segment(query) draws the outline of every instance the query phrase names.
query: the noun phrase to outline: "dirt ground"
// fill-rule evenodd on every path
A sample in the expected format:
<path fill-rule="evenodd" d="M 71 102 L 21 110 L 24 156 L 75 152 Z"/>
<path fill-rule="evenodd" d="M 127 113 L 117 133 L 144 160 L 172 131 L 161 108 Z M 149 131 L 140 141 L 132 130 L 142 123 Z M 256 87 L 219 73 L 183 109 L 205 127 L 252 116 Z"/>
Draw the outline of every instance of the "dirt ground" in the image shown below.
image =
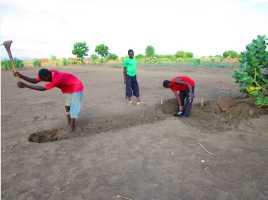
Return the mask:
<path fill-rule="evenodd" d="M 63 68 L 67 71 L 71 71 L 82 79 L 86 87 L 79 127 L 76 133 L 68 134 L 59 141 L 41 143 L 29 142 L 29 137 L 38 142 L 34 137 L 41 133 L 65 132 L 66 123 L 64 113 L 64 97 L 58 89 L 46 92 L 38 92 L 17 88 L 15 84 L 16 79 L 8 72 L 2 72 L 1 77 L 2 101 L 1 126 L 2 136 L 2 199 L 52 200 L 78 200 L 82 199 L 99 200 L 188 200 L 196 199 L 201 200 L 239 200 L 268 200 L 268 116 L 266 112 L 262 113 L 254 109 L 252 105 L 244 102 L 231 76 L 232 69 L 223 69 L 180 67 L 140 67 L 138 71 L 138 78 L 140 85 L 142 98 L 145 104 L 141 106 L 131 105 L 125 103 L 121 69 L 108 66 L 75 66 Z M 162 81 L 180 74 L 185 74 L 194 78 L 197 82 L 195 103 L 191 118 L 181 119 L 173 117 L 175 106 L 172 93 L 162 87 Z M 218 99 L 227 96 L 236 99 L 236 105 L 229 106 L 230 110 L 222 112 Z M 37 69 L 28 69 L 21 72 L 25 74 L 35 76 Z"/>

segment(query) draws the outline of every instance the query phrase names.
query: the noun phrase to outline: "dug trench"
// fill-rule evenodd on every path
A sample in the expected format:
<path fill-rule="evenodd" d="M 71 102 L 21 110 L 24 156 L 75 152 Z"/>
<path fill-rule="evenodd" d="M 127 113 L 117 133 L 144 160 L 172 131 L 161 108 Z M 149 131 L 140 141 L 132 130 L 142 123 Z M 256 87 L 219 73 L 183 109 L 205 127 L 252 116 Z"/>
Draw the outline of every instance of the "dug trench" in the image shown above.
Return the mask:
<path fill-rule="evenodd" d="M 160 104 L 149 106 L 144 105 L 143 107 L 134 112 L 123 115 L 117 115 L 91 119 L 89 120 L 85 119 L 81 119 L 82 123 L 74 133 L 67 131 L 63 128 L 57 128 L 36 132 L 31 134 L 28 139 L 31 142 L 42 143 L 49 142 L 76 137 L 90 136 L 91 135 L 109 131 L 122 129 L 164 120 L 173 116 L 177 108 L 177 104 L 175 99 L 167 99 Z M 219 97 L 213 101 L 207 101 L 200 103 L 194 103 L 191 116 L 187 118 L 177 118 L 190 126 L 192 126 L 207 132 L 219 132 L 238 128 L 241 123 L 247 123 L 252 118 L 256 118 L 262 115 L 268 115 L 268 108 L 259 108 L 255 106 L 254 99 L 246 98 L 233 98 L 225 96 Z"/>

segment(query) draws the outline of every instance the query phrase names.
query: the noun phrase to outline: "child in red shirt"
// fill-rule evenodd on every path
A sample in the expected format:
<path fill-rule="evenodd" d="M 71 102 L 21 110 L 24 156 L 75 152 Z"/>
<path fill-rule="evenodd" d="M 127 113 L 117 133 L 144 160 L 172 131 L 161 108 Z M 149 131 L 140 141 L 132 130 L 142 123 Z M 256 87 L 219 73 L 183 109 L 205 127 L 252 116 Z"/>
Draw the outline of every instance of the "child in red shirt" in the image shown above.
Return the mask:
<path fill-rule="evenodd" d="M 39 83 L 41 81 L 50 82 L 43 86 L 27 84 L 23 82 L 19 81 L 17 84 L 19 88 L 28 88 L 33 90 L 44 91 L 49 90 L 55 87 L 59 88 L 66 97 L 65 109 L 67 114 L 68 125 L 70 125 L 72 131 L 76 130 L 75 129 L 75 121 L 79 116 L 81 108 L 81 103 L 83 92 L 84 87 L 82 82 L 76 77 L 72 73 L 60 72 L 56 70 L 40 69 L 37 78 L 32 78 L 28 77 L 18 72 L 15 72 L 14 75 L 28 82 L 35 84 Z"/>
<path fill-rule="evenodd" d="M 183 116 L 187 117 L 189 116 L 191 111 L 192 103 L 194 96 L 195 81 L 189 77 L 187 76 L 179 76 L 169 80 L 164 80 L 163 83 L 163 87 L 168 88 L 170 88 L 173 92 L 177 100 L 178 104 L 178 112 L 174 115 L 177 116 Z"/>

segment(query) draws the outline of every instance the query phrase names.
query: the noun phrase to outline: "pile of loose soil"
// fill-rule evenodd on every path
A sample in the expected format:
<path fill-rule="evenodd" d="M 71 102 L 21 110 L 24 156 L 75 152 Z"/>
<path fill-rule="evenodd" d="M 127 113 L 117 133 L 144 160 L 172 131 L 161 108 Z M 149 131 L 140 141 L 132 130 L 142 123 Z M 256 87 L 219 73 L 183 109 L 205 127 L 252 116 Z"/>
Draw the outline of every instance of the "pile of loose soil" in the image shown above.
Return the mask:
<path fill-rule="evenodd" d="M 158 106 L 147 106 L 145 105 L 136 109 L 136 111 L 125 114 L 112 115 L 108 115 L 103 117 L 83 119 L 79 119 L 79 125 L 76 131 L 72 133 L 67 129 L 62 128 L 58 128 L 40 131 L 33 133 L 29 136 L 28 141 L 32 142 L 41 143 L 50 142 L 69 138 L 76 137 L 87 136 L 104 132 L 137 126 L 139 125 L 152 123 L 166 119 L 169 116 L 162 113 Z"/>
<path fill-rule="evenodd" d="M 264 114 L 268 114 L 268 108 L 260 108 L 256 107 L 254 99 L 250 98 L 234 98 L 226 96 L 216 98 L 218 99 L 214 101 L 208 101 L 201 104 L 194 104 L 190 118 L 183 119 L 186 123 L 192 126 L 203 129 L 216 132 L 232 129 L 238 128 L 240 124 L 246 122 L 252 118 L 256 118 Z M 169 114 L 174 114 L 177 108 L 177 103 L 175 99 L 169 99 L 161 105 L 161 109 L 164 113 Z"/>
<path fill-rule="evenodd" d="M 168 99 L 160 104 L 153 106 L 145 106 L 135 112 L 122 115 L 117 115 L 91 119 L 81 119 L 82 124 L 81 125 L 76 132 L 72 133 L 62 128 L 51 129 L 37 132 L 30 135 L 28 140 L 31 142 L 35 142 L 39 143 L 55 141 L 68 138 L 82 136 L 86 136 L 113 130 L 117 130 L 145 124 L 157 122 L 173 116 L 177 109 L 177 103 L 175 99 Z M 230 129 L 238 128 L 240 124 L 245 122 L 251 118 L 255 118 L 263 114 L 268 114 L 268 108 L 259 108 L 255 106 L 254 99 L 248 98 L 242 98 L 220 97 L 215 101 L 208 101 L 201 104 L 194 104 L 192 111 L 191 116 L 187 118 L 179 118 L 191 126 L 197 127 L 197 128 L 214 132 L 224 131 Z"/>
<path fill-rule="evenodd" d="M 43 143 L 47 142 L 56 141 L 62 139 L 63 139 L 64 135 L 65 132 L 63 128 L 57 128 L 53 129 L 45 130 L 33 133 L 29 136 L 28 141 L 38 143 Z"/>

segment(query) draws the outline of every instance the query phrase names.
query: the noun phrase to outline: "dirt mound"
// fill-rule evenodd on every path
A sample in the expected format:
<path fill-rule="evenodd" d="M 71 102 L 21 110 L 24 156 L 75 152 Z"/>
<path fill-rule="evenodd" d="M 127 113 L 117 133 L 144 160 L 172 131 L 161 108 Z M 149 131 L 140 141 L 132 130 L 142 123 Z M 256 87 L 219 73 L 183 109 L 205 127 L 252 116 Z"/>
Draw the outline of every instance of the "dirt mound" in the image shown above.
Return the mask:
<path fill-rule="evenodd" d="M 166 119 L 169 116 L 162 113 L 158 106 L 148 106 L 144 105 L 143 107 L 139 107 L 136 111 L 127 114 L 117 115 L 111 115 L 103 117 L 95 118 L 84 118 L 79 120 L 79 126 L 73 134 L 69 131 L 62 128 L 58 128 L 54 129 L 40 131 L 30 135 L 28 140 L 31 142 L 35 142 L 39 143 L 50 142 L 73 137 L 90 136 L 88 135 L 96 134 L 113 130 L 117 130 L 121 129 L 140 125 L 145 124 L 152 123 Z"/>
<path fill-rule="evenodd" d="M 183 118 L 184 122 L 192 126 L 211 131 L 217 132 L 230 129 L 238 128 L 240 124 L 246 122 L 251 118 L 255 118 L 263 114 L 268 114 L 268 108 L 259 108 L 255 106 L 255 100 L 251 98 L 244 98 L 218 97 L 216 101 L 208 101 L 201 104 L 194 104 L 190 118 Z M 174 114 L 177 108 L 177 103 L 175 99 L 169 99 L 162 104 L 161 107 L 162 112 L 169 114 Z"/>
<path fill-rule="evenodd" d="M 55 128 L 57 129 L 52 129 L 40 131 L 32 134 L 29 136 L 28 141 L 32 142 L 41 143 L 49 142 L 58 140 L 63 138 L 64 134 L 64 129 L 60 128 Z"/>
<path fill-rule="evenodd" d="M 29 141 L 39 143 L 55 141 L 62 139 L 65 139 L 73 137 L 84 136 L 115 130 L 151 123 L 157 122 L 173 116 L 177 108 L 177 103 L 175 99 L 169 99 L 160 104 L 153 106 L 145 106 L 134 112 L 123 115 L 106 116 L 104 117 L 88 119 L 80 119 L 78 129 L 73 134 L 61 128 L 46 130 L 34 133 L 29 136 Z M 256 107 L 253 99 L 248 98 L 242 99 L 236 99 L 229 97 L 220 97 L 215 101 L 208 101 L 201 104 L 194 104 L 190 118 L 179 118 L 188 124 L 202 129 L 216 132 L 236 128 L 242 123 L 251 118 L 257 117 L 262 114 L 268 114 L 268 109 L 261 109 Z"/>

